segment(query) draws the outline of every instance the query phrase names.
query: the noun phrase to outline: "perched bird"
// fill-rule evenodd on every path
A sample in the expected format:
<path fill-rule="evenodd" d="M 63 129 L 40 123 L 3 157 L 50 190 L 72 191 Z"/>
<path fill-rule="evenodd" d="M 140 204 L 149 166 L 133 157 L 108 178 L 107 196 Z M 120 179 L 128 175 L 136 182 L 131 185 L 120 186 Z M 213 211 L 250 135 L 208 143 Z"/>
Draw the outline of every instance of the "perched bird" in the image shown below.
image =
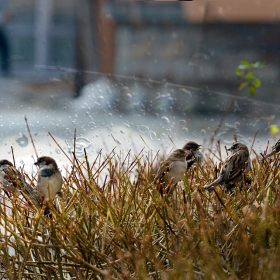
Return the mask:
<path fill-rule="evenodd" d="M 14 166 L 9 160 L 3 159 L 1 160 L 0 161 L 0 183 L 8 196 L 12 193 L 12 194 L 17 193 L 21 193 L 29 203 L 29 198 L 39 207 L 41 206 L 39 200 L 38 194 L 36 192 L 25 180 L 23 176 Z M 28 197 L 27 195 L 26 197 L 26 193 L 30 196 Z"/>
<path fill-rule="evenodd" d="M 204 186 L 205 190 L 212 191 L 213 187 L 217 185 L 225 185 L 227 189 L 231 189 L 235 183 L 242 181 L 242 177 L 243 173 L 249 172 L 251 168 L 251 163 L 249 155 L 249 151 L 246 145 L 242 143 L 234 143 L 228 150 L 232 152 L 226 159 L 220 171 L 219 177 L 215 181 L 208 185 Z"/>
<path fill-rule="evenodd" d="M 263 157 L 264 158 L 260 161 L 264 162 L 265 159 L 279 152 L 280 150 L 280 138 L 273 147 L 272 145 L 272 152 Z"/>
<path fill-rule="evenodd" d="M 187 151 L 191 151 L 193 153 L 194 157 L 194 159 L 192 163 L 190 162 L 188 163 L 192 165 L 193 164 L 197 161 L 200 164 L 202 164 L 204 160 L 204 154 L 200 151 L 201 147 L 202 146 L 193 141 L 189 141 L 183 146 L 182 150 Z"/>
<path fill-rule="evenodd" d="M 160 166 L 154 179 L 154 184 L 155 184 L 160 187 L 158 188 L 162 196 L 166 188 L 168 192 L 168 187 L 173 186 L 171 185 L 176 186 L 178 182 L 182 180 L 186 171 L 189 167 L 188 164 L 188 160 L 192 160 L 193 158 L 193 153 L 190 151 L 185 151 L 181 149 L 177 149 L 173 151 L 172 151 L 170 155 L 164 160 L 162 161 Z"/>
<path fill-rule="evenodd" d="M 52 158 L 47 156 L 43 156 L 38 158 L 36 162 L 34 164 L 39 166 L 39 169 L 37 183 L 37 188 L 38 192 L 42 197 L 44 202 L 48 201 L 49 199 L 53 199 L 57 193 L 61 191 L 63 181 L 62 176 L 60 170 L 59 171 L 56 161 Z"/>

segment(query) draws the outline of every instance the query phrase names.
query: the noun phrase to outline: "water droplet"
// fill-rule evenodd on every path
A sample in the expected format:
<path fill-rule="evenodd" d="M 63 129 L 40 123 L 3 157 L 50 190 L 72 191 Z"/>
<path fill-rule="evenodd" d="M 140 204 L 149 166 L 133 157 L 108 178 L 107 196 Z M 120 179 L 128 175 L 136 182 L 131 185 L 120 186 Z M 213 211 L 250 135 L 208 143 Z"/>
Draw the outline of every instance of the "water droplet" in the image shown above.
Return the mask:
<path fill-rule="evenodd" d="M 201 132 L 201 134 L 206 134 L 206 130 L 204 129 L 202 129 Z"/>
<path fill-rule="evenodd" d="M 139 131 L 139 132 L 143 133 L 147 133 L 149 131 L 149 127 L 148 127 L 144 125 L 140 125 L 138 129 Z"/>
<path fill-rule="evenodd" d="M 155 132 L 151 130 L 149 133 L 150 139 L 153 140 L 156 138 L 156 133 Z"/>
<path fill-rule="evenodd" d="M 164 116 L 163 115 L 162 120 L 168 123 L 170 122 L 168 118 L 169 117 Z"/>
<path fill-rule="evenodd" d="M 18 144 L 20 147 L 26 147 L 28 144 L 28 139 L 24 134 L 20 133 L 20 136 L 15 140 Z"/>

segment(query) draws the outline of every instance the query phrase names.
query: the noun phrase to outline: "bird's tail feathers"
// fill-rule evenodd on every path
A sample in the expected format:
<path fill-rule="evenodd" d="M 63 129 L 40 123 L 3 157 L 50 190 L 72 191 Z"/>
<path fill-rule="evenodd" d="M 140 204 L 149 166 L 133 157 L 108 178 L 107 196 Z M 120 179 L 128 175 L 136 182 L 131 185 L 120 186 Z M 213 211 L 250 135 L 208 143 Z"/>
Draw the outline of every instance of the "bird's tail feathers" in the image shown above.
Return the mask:
<path fill-rule="evenodd" d="M 212 191 L 214 187 L 220 184 L 221 180 L 221 178 L 219 178 L 217 179 L 211 183 L 207 185 L 204 186 L 204 189 L 209 191 L 210 193 Z"/>
<path fill-rule="evenodd" d="M 277 151 L 272 151 L 272 152 L 264 156 L 261 160 L 261 162 L 262 162 L 266 161 L 264 160 L 271 156 L 275 154 L 276 152 Z"/>
<path fill-rule="evenodd" d="M 42 206 L 40 202 L 40 198 L 38 193 L 22 178 L 21 180 L 24 190 L 22 193 L 28 202 L 29 200 L 30 199 L 26 196 L 26 192 L 27 193 L 29 197 L 30 197 L 32 201 L 36 206 L 40 208 Z"/>

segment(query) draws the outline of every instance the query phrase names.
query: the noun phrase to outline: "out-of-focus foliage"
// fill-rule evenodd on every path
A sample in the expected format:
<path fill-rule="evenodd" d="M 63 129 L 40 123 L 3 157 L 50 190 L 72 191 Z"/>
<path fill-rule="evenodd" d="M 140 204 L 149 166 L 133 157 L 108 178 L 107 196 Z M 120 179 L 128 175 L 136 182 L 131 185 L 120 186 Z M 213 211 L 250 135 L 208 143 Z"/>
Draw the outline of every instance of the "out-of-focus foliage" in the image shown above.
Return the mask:
<path fill-rule="evenodd" d="M 261 62 L 252 63 L 245 61 L 241 61 L 235 71 L 235 75 L 241 78 L 241 83 L 239 89 L 240 90 L 241 90 L 246 87 L 248 87 L 250 97 L 251 96 L 255 95 L 256 88 L 260 87 L 261 83 L 261 80 L 255 76 L 255 74 L 253 70 L 265 67 L 266 65 L 265 63 Z"/>
<path fill-rule="evenodd" d="M 279 132 L 279 129 L 277 125 L 270 125 L 270 133 L 273 137 L 274 136 Z"/>

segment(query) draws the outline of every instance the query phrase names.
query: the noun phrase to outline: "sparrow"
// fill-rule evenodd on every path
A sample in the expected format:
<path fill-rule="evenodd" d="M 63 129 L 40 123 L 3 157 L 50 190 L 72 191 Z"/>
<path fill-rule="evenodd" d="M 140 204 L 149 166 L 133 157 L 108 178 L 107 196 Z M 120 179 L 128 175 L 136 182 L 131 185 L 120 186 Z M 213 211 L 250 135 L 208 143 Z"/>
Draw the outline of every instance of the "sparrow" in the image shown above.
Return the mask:
<path fill-rule="evenodd" d="M 201 164 L 204 162 L 204 155 L 200 150 L 202 146 L 193 141 L 189 141 L 183 146 L 182 150 L 186 151 L 190 151 L 192 152 L 194 156 L 194 160 L 192 164 L 193 164 L 197 161 L 200 165 Z"/>
<path fill-rule="evenodd" d="M 263 157 L 261 161 L 264 162 L 265 159 L 279 152 L 280 150 L 280 138 L 273 147 L 272 145 L 272 152 Z"/>
<path fill-rule="evenodd" d="M 11 193 L 21 193 L 29 203 L 30 197 L 34 203 L 39 207 L 41 207 L 41 204 L 40 204 L 38 195 L 34 189 L 26 182 L 23 176 L 14 166 L 10 161 L 6 159 L 2 159 L 1 161 L 0 159 L 0 183 L 2 186 L 5 192 L 9 197 Z M 26 193 L 30 196 L 28 197 L 27 195 L 26 197 Z"/>
<path fill-rule="evenodd" d="M 215 181 L 208 185 L 205 185 L 204 188 L 209 191 L 212 191 L 213 187 L 217 185 L 225 185 L 227 189 L 231 189 L 235 183 L 242 181 L 243 173 L 249 172 L 251 168 L 251 163 L 249 155 L 249 151 L 246 145 L 238 142 L 234 144 L 228 149 L 231 153 L 226 159 L 220 171 L 219 177 Z"/>
<path fill-rule="evenodd" d="M 161 195 L 163 195 L 164 191 L 168 186 L 173 185 L 171 186 L 176 186 L 178 182 L 182 180 L 186 171 L 191 165 L 190 163 L 189 165 L 189 160 L 193 161 L 194 156 L 192 151 L 185 151 L 181 149 L 177 149 L 173 151 L 172 151 L 170 155 L 164 160 L 161 163 L 156 175 L 154 179 L 154 184 L 158 186 L 159 186 L 159 190 Z"/>
<path fill-rule="evenodd" d="M 43 201 L 46 202 L 54 198 L 57 193 L 61 191 L 63 181 L 62 176 L 60 170 L 59 170 L 56 162 L 53 158 L 46 156 L 42 156 L 37 159 L 37 160 L 34 164 L 39 166 L 39 169 L 37 181 L 37 189 L 39 194 L 42 198 Z"/>

